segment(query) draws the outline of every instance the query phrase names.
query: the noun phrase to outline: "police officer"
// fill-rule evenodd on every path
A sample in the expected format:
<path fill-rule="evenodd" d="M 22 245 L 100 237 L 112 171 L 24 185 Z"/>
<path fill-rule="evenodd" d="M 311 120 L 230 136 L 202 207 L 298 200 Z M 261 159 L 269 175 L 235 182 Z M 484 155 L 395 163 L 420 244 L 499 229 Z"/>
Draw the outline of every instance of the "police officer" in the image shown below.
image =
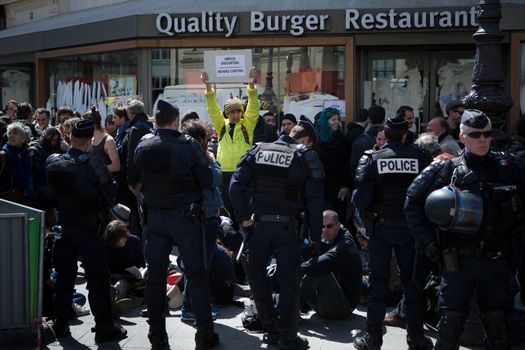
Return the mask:
<path fill-rule="evenodd" d="M 450 161 L 435 162 L 424 170 L 409 187 L 404 210 L 409 224 L 417 240 L 421 242 L 427 256 L 442 263 L 440 296 L 438 301 L 441 317 L 438 327 L 439 333 L 436 349 L 458 349 L 459 341 L 469 310 L 469 302 L 475 290 L 486 337 L 486 348 L 491 349 L 510 349 L 506 323 L 506 311 L 512 303 L 509 289 L 507 256 L 513 230 L 519 226 L 517 221 L 519 196 L 523 196 L 523 181 L 525 175 L 520 173 L 511 155 L 490 151 L 492 126 L 489 119 L 483 112 L 476 110 L 466 110 L 461 119 L 459 140 L 465 144 L 465 154 Z M 439 234 L 434 234 L 437 225 Z"/>
<path fill-rule="evenodd" d="M 148 209 L 148 222 L 146 230 L 147 238 L 145 252 L 149 275 L 146 291 L 146 296 L 150 328 L 148 335 L 153 349 L 169 348 L 165 322 L 165 303 L 167 270 L 169 263 L 169 257 L 173 244 L 177 245 L 184 264 L 189 287 L 192 307 L 196 317 L 197 329 L 195 337 L 196 349 L 209 349 L 219 344 L 219 336 L 214 331 L 211 313 L 207 276 L 205 271 L 200 228 L 200 204 L 203 190 L 210 189 L 212 185 L 212 173 L 208 167 L 209 161 L 202 148 L 196 140 L 178 131 L 179 119 L 179 109 L 162 100 L 158 102 L 155 117 L 158 128 L 155 133 L 144 136 L 137 148 L 134 161 L 139 170 L 138 180 L 142 183 L 141 191 L 144 196 L 144 202 Z M 131 184 L 137 186 L 139 182 Z"/>
<path fill-rule="evenodd" d="M 68 320 L 77 268 L 78 255 L 81 255 L 86 275 L 89 294 L 89 301 L 96 324 L 95 343 L 123 339 L 127 332 L 121 327 L 114 324 L 110 301 L 108 268 L 105 242 L 99 237 L 107 222 L 103 220 L 103 216 L 114 203 L 116 192 L 116 185 L 103 162 L 97 157 L 87 152 L 94 132 L 93 122 L 88 120 L 78 121 L 73 127 L 71 134 L 71 147 L 65 155 L 54 154 L 48 157 L 46 168 L 47 176 L 56 196 L 58 213 L 58 221 L 62 228 L 62 234 L 55 243 L 54 252 L 54 262 L 57 273 L 55 304 L 56 317 L 54 330 L 58 339 L 70 335 Z"/>
<path fill-rule="evenodd" d="M 415 256 L 415 242 L 402 212 L 406 190 L 412 181 L 430 162 L 429 157 L 416 147 L 404 144 L 408 130 L 408 124 L 403 115 L 399 114 L 388 119 L 385 125 L 386 144 L 379 151 L 367 151 L 360 161 L 356 174 L 356 189 L 353 196 L 353 203 L 361 212 L 367 224 L 367 230 L 370 237 L 369 244 L 370 294 L 368 309 L 366 334 L 353 342 L 356 349 L 379 349 L 382 344 L 382 325 L 386 310 L 386 300 L 388 293 L 388 284 L 392 252 L 394 248 L 406 299 L 407 341 L 410 349 L 425 349 L 433 347 L 431 341 L 424 336 L 421 301 L 418 290 L 412 279 L 413 264 Z"/>
<path fill-rule="evenodd" d="M 265 333 L 263 341 L 269 344 L 279 344 L 280 349 L 308 349 L 308 341 L 297 335 L 298 327 L 299 300 L 300 256 L 303 239 L 301 235 L 301 212 L 306 211 L 306 217 L 311 228 L 310 238 L 315 244 L 319 244 L 322 221 L 324 172 L 316 152 L 306 146 L 317 142 L 317 137 L 313 125 L 307 121 L 302 121 L 287 135 L 281 135 L 276 142 L 257 144 L 242 157 L 230 183 L 230 195 L 234 209 L 241 226 L 249 233 L 247 239 L 248 250 L 247 263 L 247 271 L 254 298 Z M 278 315 L 273 305 L 271 285 L 266 276 L 266 266 L 272 256 L 276 257 L 280 290 Z"/>

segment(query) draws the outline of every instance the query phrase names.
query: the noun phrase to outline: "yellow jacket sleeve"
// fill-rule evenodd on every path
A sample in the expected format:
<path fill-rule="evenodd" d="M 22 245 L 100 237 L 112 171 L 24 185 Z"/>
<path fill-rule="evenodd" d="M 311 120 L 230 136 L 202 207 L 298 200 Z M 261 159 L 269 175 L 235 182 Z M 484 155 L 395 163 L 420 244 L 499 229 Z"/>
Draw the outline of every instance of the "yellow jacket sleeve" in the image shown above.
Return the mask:
<path fill-rule="evenodd" d="M 257 88 L 251 89 L 248 85 L 248 104 L 246 110 L 244 119 L 241 121 L 245 127 L 248 133 L 249 138 L 251 143 L 253 143 L 253 133 L 259 117 L 259 111 L 260 107 L 258 93 Z"/>
<path fill-rule="evenodd" d="M 211 91 L 205 93 L 207 110 L 216 132 L 219 133 L 225 125 L 225 119 L 220 109 L 217 101 L 216 94 L 214 89 Z"/>

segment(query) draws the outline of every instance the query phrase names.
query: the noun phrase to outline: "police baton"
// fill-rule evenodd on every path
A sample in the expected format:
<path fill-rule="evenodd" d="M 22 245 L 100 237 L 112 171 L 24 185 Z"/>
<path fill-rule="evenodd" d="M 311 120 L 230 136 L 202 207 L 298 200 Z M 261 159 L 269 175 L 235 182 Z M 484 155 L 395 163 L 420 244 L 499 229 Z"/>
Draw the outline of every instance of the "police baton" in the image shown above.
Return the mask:
<path fill-rule="evenodd" d="M 243 240 L 240 247 L 236 257 L 236 262 L 240 262 L 241 257 L 244 251 L 246 243 L 248 240 L 250 235 L 253 230 L 253 223 L 252 225 L 248 227 L 244 227 L 240 226 L 239 228 L 239 232 L 243 235 Z"/>

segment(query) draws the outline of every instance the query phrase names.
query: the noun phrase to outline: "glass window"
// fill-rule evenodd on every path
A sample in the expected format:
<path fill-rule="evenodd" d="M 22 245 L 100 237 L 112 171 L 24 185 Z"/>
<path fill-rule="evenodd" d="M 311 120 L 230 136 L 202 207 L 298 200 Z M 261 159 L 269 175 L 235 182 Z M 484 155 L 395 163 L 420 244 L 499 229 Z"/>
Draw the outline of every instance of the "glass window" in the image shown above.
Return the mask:
<path fill-rule="evenodd" d="M 12 66 L 0 66 L 0 82 L 2 97 L 2 109 L 5 109 L 8 101 L 13 100 L 20 102 L 32 102 L 32 90 L 33 82 L 32 65 L 14 65 Z"/>
<path fill-rule="evenodd" d="M 425 76 L 424 71 L 424 58 L 417 55 L 402 55 L 392 57 L 384 57 L 372 58 L 370 78 L 364 82 L 364 106 L 378 105 L 385 108 L 387 116 L 394 115 L 399 107 L 403 105 L 408 105 L 414 108 L 416 117 L 423 113 L 424 101 L 426 95 L 428 91 L 428 80 Z"/>
<path fill-rule="evenodd" d="M 294 113 L 298 119 L 300 115 L 309 116 L 313 121 L 314 116 L 323 109 L 325 100 L 333 100 L 344 99 L 344 46 L 308 46 L 304 47 L 278 47 L 274 48 L 258 47 L 252 48 L 252 62 L 258 73 L 258 88 L 262 114 L 267 111 L 289 113 Z M 160 97 L 169 99 L 178 104 L 183 115 L 190 108 L 207 117 L 203 89 L 200 77 L 203 66 L 204 51 L 217 50 L 217 48 L 183 48 L 181 49 L 152 49 L 152 94 L 154 102 Z M 223 104 L 230 95 L 234 95 L 245 98 L 246 92 L 242 85 L 229 84 L 216 84 L 219 105 Z"/>
<path fill-rule="evenodd" d="M 472 76 L 475 60 L 472 54 L 465 57 L 459 54 L 435 58 L 436 71 L 435 69 L 436 79 L 436 90 L 435 109 L 434 116 L 445 116 L 446 112 L 445 107 L 450 101 L 460 99 L 466 96 L 470 91 L 472 84 Z"/>
<path fill-rule="evenodd" d="M 96 105 L 104 118 L 108 109 L 114 105 L 122 103 L 129 98 L 138 97 L 137 77 L 138 59 L 136 51 L 119 51 L 121 52 L 102 53 L 74 56 L 66 56 L 47 60 L 46 67 L 49 80 L 48 102 L 52 107 L 69 106 L 81 113 L 87 111 L 91 105 Z"/>

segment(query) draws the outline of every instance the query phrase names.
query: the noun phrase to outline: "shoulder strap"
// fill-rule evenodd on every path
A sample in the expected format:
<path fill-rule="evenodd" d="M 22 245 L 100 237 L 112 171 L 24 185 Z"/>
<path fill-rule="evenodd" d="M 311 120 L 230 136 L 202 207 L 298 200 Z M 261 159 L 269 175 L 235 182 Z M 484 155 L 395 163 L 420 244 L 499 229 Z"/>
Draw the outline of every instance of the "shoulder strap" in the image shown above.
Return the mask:
<path fill-rule="evenodd" d="M 247 144 L 251 146 L 251 144 L 249 140 L 249 137 L 248 132 L 245 126 L 241 124 L 241 129 L 243 136 L 244 139 Z M 220 132 L 219 137 L 219 142 L 222 140 L 226 132 L 226 126 L 224 125 Z"/>

